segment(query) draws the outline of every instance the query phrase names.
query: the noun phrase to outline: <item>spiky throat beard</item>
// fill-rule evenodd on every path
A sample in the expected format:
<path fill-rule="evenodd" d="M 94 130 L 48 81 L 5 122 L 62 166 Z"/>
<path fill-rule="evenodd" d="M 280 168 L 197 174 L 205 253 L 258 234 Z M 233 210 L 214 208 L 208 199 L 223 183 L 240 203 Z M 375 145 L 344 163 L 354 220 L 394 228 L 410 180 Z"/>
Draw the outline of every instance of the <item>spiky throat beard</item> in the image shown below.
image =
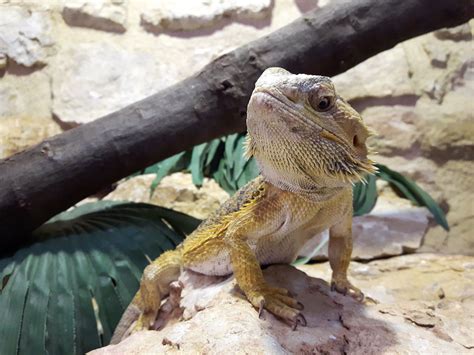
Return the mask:
<path fill-rule="evenodd" d="M 366 158 L 358 158 L 352 154 L 349 147 L 324 138 L 318 135 L 301 137 L 301 132 L 290 131 L 280 132 L 282 126 L 276 125 L 271 125 L 264 130 L 256 129 L 252 131 L 259 137 L 253 138 L 248 134 L 247 141 L 247 157 L 254 156 L 262 174 L 267 181 L 283 189 L 293 192 L 309 194 L 320 192 L 322 189 L 341 188 L 359 181 L 364 181 L 365 175 L 376 172 L 372 161 Z"/>

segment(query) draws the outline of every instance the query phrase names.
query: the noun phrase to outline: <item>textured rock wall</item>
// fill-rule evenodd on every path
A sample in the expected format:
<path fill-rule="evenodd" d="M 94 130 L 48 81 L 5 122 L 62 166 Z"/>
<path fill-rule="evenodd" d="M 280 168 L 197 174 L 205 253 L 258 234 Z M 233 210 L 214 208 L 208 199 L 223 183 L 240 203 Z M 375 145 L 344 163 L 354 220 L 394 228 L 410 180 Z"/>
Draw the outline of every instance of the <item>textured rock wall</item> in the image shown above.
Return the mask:
<path fill-rule="evenodd" d="M 372 142 L 379 154 L 375 159 L 411 177 L 437 199 L 448 213 L 448 221 L 452 230 L 448 233 L 433 224 L 426 234 L 422 250 L 474 254 L 474 187 L 474 178 L 472 172 L 474 168 L 474 78 L 474 55 L 472 37 L 474 21 L 453 29 L 440 30 L 405 42 L 388 51 L 381 53 L 335 78 L 336 86 L 344 96 L 361 112 L 365 119 L 379 134 Z"/>
<path fill-rule="evenodd" d="M 0 158 L 5 157 L 60 131 L 98 118 L 185 78 L 221 54 L 287 24 L 304 12 L 330 2 L 319 0 L 225 0 L 176 1 L 166 0 L 50 0 L 38 1 L 0 0 Z M 381 154 L 376 159 L 413 177 L 439 201 L 447 211 L 452 230 L 448 234 L 438 227 L 430 228 L 425 238 L 423 249 L 474 253 L 473 171 L 474 135 L 473 112 L 473 76 L 472 23 L 454 29 L 438 31 L 406 42 L 363 63 L 346 73 L 335 78 L 337 87 L 380 133 L 373 143 Z"/>

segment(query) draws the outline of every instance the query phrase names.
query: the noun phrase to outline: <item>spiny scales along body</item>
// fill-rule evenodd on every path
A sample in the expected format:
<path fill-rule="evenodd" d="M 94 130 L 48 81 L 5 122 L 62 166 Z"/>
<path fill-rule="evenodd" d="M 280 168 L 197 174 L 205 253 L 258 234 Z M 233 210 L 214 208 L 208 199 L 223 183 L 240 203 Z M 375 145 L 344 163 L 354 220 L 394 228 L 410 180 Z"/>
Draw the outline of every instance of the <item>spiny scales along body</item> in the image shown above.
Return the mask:
<path fill-rule="evenodd" d="M 115 332 L 112 343 L 116 343 L 129 333 L 150 328 L 155 321 L 162 299 L 168 295 L 170 283 L 178 279 L 182 269 L 189 269 L 207 275 L 223 275 L 234 274 L 238 285 L 245 294 L 250 303 L 261 312 L 265 309 L 294 326 L 306 324 L 301 304 L 284 289 L 272 287 L 265 282 L 260 266 L 275 263 L 290 263 L 295 260 L 301 247 L 311 238 L 327 228 L 330 232 L 329 257 L 332 272 L 332 287 L 339 292 L 348 293 L 357 298 L 363 298 L 362 292 L 347 280 L 347 271 L 352 250 L 352 184 L 362 179 L 365 173 L 374 173 L 373 162 L 367 158 L 366 138 L 371 134 L 359 115 L 337 92 L 328 77 L 298 74 L 294 75 L 281 68 L 268 68 L 259 79 L 248 104 L 247 119 L 248 137 L 246 154 L 256 159 L 262 174 L 242 188 L 205 221 L 174 250 L 166 252 L 145 268 L 139 290 L 124 314 Z"/>

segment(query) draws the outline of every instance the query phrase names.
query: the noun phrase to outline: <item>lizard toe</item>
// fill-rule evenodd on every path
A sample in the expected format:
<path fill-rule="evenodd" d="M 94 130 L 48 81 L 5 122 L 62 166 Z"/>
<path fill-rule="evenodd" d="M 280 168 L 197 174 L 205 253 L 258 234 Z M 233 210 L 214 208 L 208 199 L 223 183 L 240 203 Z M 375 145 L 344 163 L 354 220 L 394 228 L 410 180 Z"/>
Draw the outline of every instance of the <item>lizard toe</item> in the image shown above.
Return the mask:
<path fill-rule="evenodd" d="M 344 295 L 348 295 L 360 302 L 362 302 L 363 301 L 365 297 L 362 291 L 358 288 L 352 285 L 347 279 L 343 278 L 339 279 L 334 279 L 331 283 L 331 291 L 335 291 Z"/>
<path fill-rule="evenodd" d="M 279 294 L 283 296 L 286 296 L 293 297 L 290 292 L 290 291 L 285 288 L 276 287 L 270 286 L 266 286 L 265 288 L 268 293 L 275 294 Z"/>
<path fill-rule="evenodd" d="M 292 297 L 279 294 L 275 295 L 273 297 L 279 300 L 288 306 L 292 308 L 294 308 L 298 310 L 302 310 L 304 308 L 303 304 Z"/>
<path fill-rule="evenodd" d="M 250 301 L 258 310 L 260 319 L 265 308 L 266 310 L 290 324 L 295 328 L 298 325 L 306 326 L 306 322 L 304 317 L 300 312 L 303 308 L 302 304 L 292 297 L 288 296 L 288 292 L 281 292 L 285 289 L 269 287 L 263 287 L 257 290 L 248 293 L 248 298 Z"/>

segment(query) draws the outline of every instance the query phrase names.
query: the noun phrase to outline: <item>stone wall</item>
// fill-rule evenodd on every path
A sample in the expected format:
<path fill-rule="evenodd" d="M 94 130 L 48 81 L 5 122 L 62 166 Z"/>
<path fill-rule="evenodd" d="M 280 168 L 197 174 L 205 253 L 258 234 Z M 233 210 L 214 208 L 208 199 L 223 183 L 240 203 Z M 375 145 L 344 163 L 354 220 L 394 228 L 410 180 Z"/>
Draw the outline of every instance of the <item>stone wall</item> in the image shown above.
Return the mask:
<path fill-rule="evenodd" d="M 437 200 L 448 213 L 448 221 L 452 230 L 448 233 L 433 223 L 425 236 L 424 244 L 421 250 L 474 254 L 474 176 L 474 102 L 474 49 L 472 39 L 474 20 L 468 24 L 452 29 L 440 30 L 405 42 L 388 51 L 379 54 L 345 73 L 334 78 L 338 89 L 364 117 L 368 124 L 379 133 L 372 142 L 379 155 L 374 159 L 413 178 Z"/>
<path fill-rule="evenodd" d="M 326 4 L 328 0 L 203 0 L 199 1 L 153 0 L 50 0 L 38 1 L 0 0 L 0 158 L 8 156 L 55 133 L 95 119 L 145 97 L 187 77 L 221 54 L 287 24 L 304 12 Z M 433 225 L 425 236 L 424 249 L 451 252 L 474 253 L 473 169 L 474 137 L 473 111 L 474 81 L 472 36 L 473 26 L 472 22 L 454 29 L 438 31 L 406 42 L 369 60 L 335 78 L 337 87 L 380 134 L 373 142 L 379 152 L 378 160 L 414 178 L 436 198 L 448 212 L 452 232 L 448 233 Z"/>

